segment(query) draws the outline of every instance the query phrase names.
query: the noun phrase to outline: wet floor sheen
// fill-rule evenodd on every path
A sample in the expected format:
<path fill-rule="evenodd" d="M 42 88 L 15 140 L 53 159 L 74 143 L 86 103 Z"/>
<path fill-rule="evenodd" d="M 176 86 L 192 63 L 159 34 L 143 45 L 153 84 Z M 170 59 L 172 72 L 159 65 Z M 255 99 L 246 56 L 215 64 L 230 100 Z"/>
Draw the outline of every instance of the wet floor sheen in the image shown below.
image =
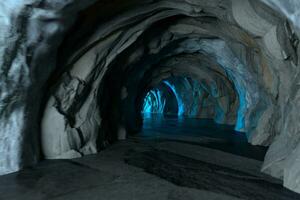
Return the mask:
<path fill-rule="evenodd" d="M 11 174 L 0 177 L 0 200 L 45 200 L 49 199 L 62 200 L 176 200 L 294 200 L 300 199 L 300 195 L 283 188 L 281 181 L 261 173 L 260 169 L 266 148 L 262 147 L 255 147 L 248 144 L 244 134 L 235 132 L 230 126 L 221 126 L 214 124 L 211 120 L 181 119 L 170 117 L 155 116 L 157 117 L 145 118 L 144 129 L 139 135 L 131 136 L 125 141 L 117 142 L 98 154 L 86 156 L 82 158 L 67 160 L 58 160 L 44 161 L 36 166 Z"/>
<path fill-rule="evenodd" d="M 247 141 L 246 134 L 241 132 L 234 131 L 234 126 L 216 124 L 213 120 L 207 119 L 186 118 L 170 115 L 151 114 L 153 115 L 144 115 L 144 121 L 143 130 L 141 136 L 152 138 L 157 137 L 161 139 L 165 138 L 177 140 L 181 138 L 185 138 L 189 137 L 193 139 L 188 141 L 185 139 L 185 143 L 186 142 L 197 145 L 198 144 L 196 138 L 206 138 L 211 140 L 200 144 L 202 145 L 210 148 L 217 149 L 230 153 L 255 159 L 259 160 L 263 160 L 268 147 L 256 146 L 250 145 Z"/>

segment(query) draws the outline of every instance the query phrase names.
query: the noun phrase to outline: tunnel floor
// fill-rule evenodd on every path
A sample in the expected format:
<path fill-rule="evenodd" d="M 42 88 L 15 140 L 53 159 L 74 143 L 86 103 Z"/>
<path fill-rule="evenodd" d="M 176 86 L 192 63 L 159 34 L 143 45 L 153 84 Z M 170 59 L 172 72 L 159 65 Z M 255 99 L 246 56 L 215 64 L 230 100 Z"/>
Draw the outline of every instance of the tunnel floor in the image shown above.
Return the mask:
<path fill-rule="evenodd" d="M 187 119 L 180 119 L 173 117 L 152 116 L 144 119 L 144 128 L 141 134 L 131 137 L 125 141 L 117 142 L 98 154 L 71 160 L 52 160 L 44 161 L 34 167 L 28 168 L 18 172 L 0 177 L 0 199 L 7 200 L 13 199 L 18 200 L 61 199 L 79 200 L 142 200 L 228 200 L 246 199 L 253 200 L 292 200 L 300 199 L 300 195 L 283 188 L 281 182 L 259 172 L 266 148 L 248 145 L 243 133 L 234 132 L 230 126 L 219 126 L 209 120 Z"/>
<path fill-rule="evenodd" d="M 216 124 L 213 120 L 207 119 L 203 119 L 180 117 L 172 115 L 151 114 L 147 114 L 143 116 L 144 120 L 143 130 L 140 135 L 145 139 L 156 139 L 163 140 L 165 139 L 169 141 L 171 140 L 183 143 L 194 145 L 199 145 L 214 149 L 216 149 L 230 153 L 254 159 L 263 161 L 266 153 L 267 149 L 266 147 L 250 145 L 247 141 L 246 134 L 241 132 L 234 131 L 234 126 Z"/>

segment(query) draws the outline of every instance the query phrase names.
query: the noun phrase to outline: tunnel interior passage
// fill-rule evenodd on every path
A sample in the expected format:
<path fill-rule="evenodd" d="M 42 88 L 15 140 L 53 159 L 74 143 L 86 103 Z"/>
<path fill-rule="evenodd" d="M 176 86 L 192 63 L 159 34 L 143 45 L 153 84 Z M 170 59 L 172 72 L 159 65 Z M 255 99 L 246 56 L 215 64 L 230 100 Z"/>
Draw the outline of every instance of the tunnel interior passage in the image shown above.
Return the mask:
<path fill-rule="evenodd" d="M 177 115 L 178 111 L 178 105 L 176 97 L 173 92 L 169 88 L 162 84 L 160 84 L 160 85 L 149 91 L 146 95 L 143 101 L 143 105 L 142 112 L 143 115 L 156 114 L 165 114 L 169 113 L 175 115 Z"/>
<path fill-rule="evenodd" d="M 234 92 L 233 88 L 227 88 L 225 83 L 220 82 L 220 85 L 214 85 L 218 88 L 214 88 L 209 81 L 202 76 L 198 79 L 194 79 L 189 77 L 177 76 L 173 76 L 161 81 L 158 85 L 153 87 L 146 95 L 143 101 L 142 114 L 145 115 L 155 114 L 174 115 L 181 117 L 205 119 L 212 119 L 217 123 L 235 125 L 236 121 L 238 106 L 238 95 Z M 229 94 L 225 92 L 230 91 Z"/>
<path fill-rule="evenodd" d="M 247 143 L 269 147 L 261 171 L 283 180 L 285 186 L 300 193 L 300 124 L 300 94 L 299 29 L 293 17 L 286 15 L 293 7 L 278 10 L 278 0 L 144 0 L 89 0 L 81 1 L 69 0 L 40 2 L 32 0 L 33 4 L 21 1 L 3 7 L 6 3 L 0 4 L 8 18 L 0 18 L 0 25 L 10 32 L 0 32 L 4 36 L 4 50 L 0 52 L 3 56 L 3 69 L 1 61 L 0 96 L 0 126 L 4 139 L 0 139 L 0 174 L 7 173 L 37 162 L 42 159 L 76 158 L 97 153 L 117 141 L 126 139 L 142 130 L 143 126 L 143 113 L 174 114 L 181 117 L 211 120 L 215 124 L 231 126 L 235 131 L 245 133 Z M 284 8 L 293 1 L 279 4 Z"/>
<path fill-rule="evenodd" d="M 129 135 L 141 132 L 143 125 L 142 110 L 161 113 L 173 112 L 180 116 L 212 119 L 215 123 L 233 126 L 236 131 L 245 132 L 249 143 L 256 145 L 272 145 L 266 157 L 263 170 L 276 177 L 282 178 L 284 173 L 282 161 L 275 161 L 276 152 L 284 146 L 275 142 L 276 135 L 287 127 L 280 125 L 284 123 L 285 100 L 292 78 L 283 84 L 281 79 L 292 73 L 298 58 L 293 41 L 297 38 L 290 23 L 261 2 L 232 0 L 222 2 L 216 1 L 191 3 L 186 1 L 156 1 L 145 3 L 132 2 L 127 4 L 120 4 L 116 12 L 104 18 L 93 9 L 103 9 L 101 3 L 96 4 L 84 11 L 61 45 L 58 65 L 64 67 L 56 69 L 49 82 L 51 91 L 46 104 L 41 125 L 41 145 L 44 156 L 49 159 L 79 157 L 97 152 L 116 141 L 126 139 Z M 293 184 L 291 179 L 285 180 L 286 183 Z M 103 20 L 100 24 L 98 18 Z M 247 13 L 247 21 L 244 14 Z"/>
<path fill-rule="evenodd" d="M 263 160 L 266 152 L 266 147 L 255 147 L 248 143 L 245 133 L 235 131 L 236 120 L 239 104 L 237 103 L 238 99 L 238 94 L 234 92 L 234 88 L 226 88 L 226 82 L 222 82 L 214 88 L 209 84 L 214 84 L 208 80 L 206 75 L 193 78 L 182 76 L 175 76 L 173 75 L 168 78 L 162 80 L 157 84 L 152 86 L 143 98 L 143 102 L 141 112 L 143 120 L 143 126 L 137 137 L 152 139 L 157 139 L 175 141 L 198 145 L 220 150 L 234 154 L 259 160 Z M 206 139 L 206 142 L 196 142 Z"/>

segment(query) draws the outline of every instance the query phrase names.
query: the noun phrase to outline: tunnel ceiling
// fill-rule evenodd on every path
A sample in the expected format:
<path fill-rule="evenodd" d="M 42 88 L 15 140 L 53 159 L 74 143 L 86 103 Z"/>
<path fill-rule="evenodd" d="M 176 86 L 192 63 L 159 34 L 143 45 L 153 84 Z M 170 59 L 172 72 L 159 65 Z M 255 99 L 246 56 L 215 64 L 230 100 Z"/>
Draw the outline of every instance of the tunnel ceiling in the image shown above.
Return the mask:
<path fill-rule="evenodd" d="M 292 12 L 297 8 L 297 1 L 290 1 L 284 5 L 272 0 L 265 1 L 217 0 L 158 0 L 140 1 L 136 0 L 58 1 L 19 0 L 7 3 L 0 3 L 0 25 L 7 28 L 0 31 L 1 78 L 0 83 L 0 126 L 1 130 L 0 149 L 0 173 L 4 174 L 36 162 L 43 156 L 47 158 L 73 158 L 98 152 L 117 139 L 125 139 L 127 135 L 140 129 L 142 124 L 141 109 L 145 95 L 155 86 L 163 81 L 176 76 L 190 77 L 198 82 L 205 97 L 214 102 L 212 118 L 218 123 L 234 124 L 236 130 L 246 132 L 249 142 L 255 145 L 270 145 L 262 170 L 267 173 L 284 180 L 284 185 L 292 190 L 300 192 L 299 177 L 299 119 L 299 69 L 298 26 Z M 171 81 L 169 87 L 178 84 Z"/>

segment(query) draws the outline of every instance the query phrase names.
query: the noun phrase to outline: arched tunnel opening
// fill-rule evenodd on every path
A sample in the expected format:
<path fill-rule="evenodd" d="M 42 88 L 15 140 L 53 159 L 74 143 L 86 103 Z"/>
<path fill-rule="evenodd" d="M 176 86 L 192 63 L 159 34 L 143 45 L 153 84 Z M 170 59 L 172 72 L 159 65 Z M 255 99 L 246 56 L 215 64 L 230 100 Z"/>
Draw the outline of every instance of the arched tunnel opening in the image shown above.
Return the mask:
<path fill-rule="evenodd" d="M 283 2 L 275 0 L 175 0 L 124 0 L 63 0 L 59 1 L 41 0 L 19 0 L 0 2 L 0 60 L 0 199 L 167 199 L 171 200 L 182 199 L 300 199 L 299 126 L 300 91 L 299 44 L 299 4 L 297 0 Z"/>
<path fill-rule="evenodd" d="M 171 87 L 170 87 L 165 83 L 163 82 L 159 84 L 159 85 L 148 91 L 143 100 L 142 106 L 141 113 L 143 116 L 143 118 L 153 115 L 153 114 L 168 115 L 178 116 L 179 112 L 179 107 L 182 106 L 178 103 L 176 91 L 173 91 Z"/>
<path fill-rule="evenodd" d="M 140 130 L 136 136 L 144 137 L 149 139 L 154 138 L 166 139 L 178 142 L 184 142 L 192 144 L 199 144 L 203 146 L 254 159 L 263 161 L 266 153 L 267 147 L 250 145 L 247 140 L 246 133 L 235 130 L 236 118 L 239 105 L 236 101 L 238 98 L 236 93 L 215 95 L 213 90 L 209 90 L 206 82 L 202 79 L 197 80 L 189 77 L 179 76 L 172 76 L 163 80 L 150 88 L 144 97 L 142 102 L 141 113 L 143 124 Z M 197 143 L 199 139 L 205 137 L 215 141 L 209 141 Z M 220 84 L 224 87 L 224 82 Z"/>

